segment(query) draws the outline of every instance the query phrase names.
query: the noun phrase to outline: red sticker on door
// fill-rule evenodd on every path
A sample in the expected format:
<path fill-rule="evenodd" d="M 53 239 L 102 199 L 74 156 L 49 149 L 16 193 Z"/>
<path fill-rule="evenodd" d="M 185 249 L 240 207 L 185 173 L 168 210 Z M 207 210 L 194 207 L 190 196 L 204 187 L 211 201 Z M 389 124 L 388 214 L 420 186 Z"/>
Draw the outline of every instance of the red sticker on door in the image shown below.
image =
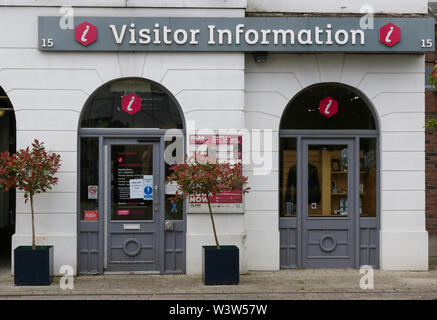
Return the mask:
<path fill-rule="evenodd" d="M 334 99 L 328 96 L 324 99 L 320 101 L 319 106 L 319 110 L 321 114 L 329 118 L 333 116 L 338 113 L 338 102 Z"/>
<path fill-rule="evenodd" d="M 84 220 L 87 221 L 97 221 L 98 219 L 98 211 L 96 210 L 85 210 L 84 213 Z"/>

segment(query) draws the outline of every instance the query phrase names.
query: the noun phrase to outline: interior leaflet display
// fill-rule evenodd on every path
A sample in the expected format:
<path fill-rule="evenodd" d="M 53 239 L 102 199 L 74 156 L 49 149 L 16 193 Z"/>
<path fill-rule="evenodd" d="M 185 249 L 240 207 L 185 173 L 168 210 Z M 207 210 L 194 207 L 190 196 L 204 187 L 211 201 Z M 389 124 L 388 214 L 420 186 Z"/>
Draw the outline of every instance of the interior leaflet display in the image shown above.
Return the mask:
<path fill-rule="evenodd" d="M 148 219 L 152 217 L 153 185 L 153 145 L 112 145 L 111 150 L 111 160 L 113 169 L 112 174 L 112 215 L 113 219 Z"/>

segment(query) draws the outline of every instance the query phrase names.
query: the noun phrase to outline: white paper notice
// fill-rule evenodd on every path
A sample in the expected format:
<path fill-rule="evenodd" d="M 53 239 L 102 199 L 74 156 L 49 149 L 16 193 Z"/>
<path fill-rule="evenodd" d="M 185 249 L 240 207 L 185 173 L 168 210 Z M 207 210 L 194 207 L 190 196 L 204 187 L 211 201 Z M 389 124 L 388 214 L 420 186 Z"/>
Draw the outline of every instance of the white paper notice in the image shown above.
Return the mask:
<path fill-rule="evenodd" d="M 130 199 L 141 199 L 143 198 L 144 188 L 143 179 L 131 179 L 130 182 Z"/>
<path fill-rule="evenodd" d="M 153 175 L 144 175 L 143 178 L 143 193 L 141 197 L 142 198 L 145 200 L 152 200 L 153 198 Z"/>
<path fill-rule="evenodd" d="M 170 182 L 172 183 L 167 183 L 165 186 L 165 194 L 168 195 L 175 195 L 178 189 L 179 189 L 179 185 L 175 182 Z"/>

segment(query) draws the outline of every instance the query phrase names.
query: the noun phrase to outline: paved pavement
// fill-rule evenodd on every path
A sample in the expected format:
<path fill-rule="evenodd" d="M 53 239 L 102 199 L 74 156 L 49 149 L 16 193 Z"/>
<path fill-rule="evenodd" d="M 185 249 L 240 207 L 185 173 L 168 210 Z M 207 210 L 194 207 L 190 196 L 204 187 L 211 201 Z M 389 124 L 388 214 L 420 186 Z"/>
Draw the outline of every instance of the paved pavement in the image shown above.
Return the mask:
<path fill-rule="evenodd" d="M 361 276 L 359 270 L 349 269 L 294 270 L 284 270 L 276 272 L 251 272 L 245 275 L 241 275 L 239 286 L 204 286 L 200 276 L 186 275 L 119 275 L 85 276 L 74 277 L 74 290 L 62 290 L 59 284 L 61 279 L 56 277 L 52 285 L 43 287 L 15 287 L 8 268 L 4 267 L 0 270 L 0 299 L 174 299 L 182 300 L 193 299 L 249 299 L 253 300 L 260 299 L 369 299 L 437 299 L 437 270 L 431 270 L 427 272 L 404 272 L 375 270 L 374 285 L 374 290 L 362 290 L 359 285 Z"/>

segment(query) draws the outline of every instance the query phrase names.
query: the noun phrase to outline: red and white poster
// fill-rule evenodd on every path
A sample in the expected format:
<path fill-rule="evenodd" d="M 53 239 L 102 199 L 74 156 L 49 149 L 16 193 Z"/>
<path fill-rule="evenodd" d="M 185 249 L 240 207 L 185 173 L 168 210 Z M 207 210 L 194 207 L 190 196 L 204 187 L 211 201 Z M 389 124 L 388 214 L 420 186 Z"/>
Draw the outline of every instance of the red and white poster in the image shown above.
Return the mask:
<path fill-rule="evenodd" d="M 98 221 L 98 211 L 96 210 L 85 210 L 84 213 L 84 220 L 87 221 Z"/>
<path fill-rule="evenodd" d="M 193 158 L 200 162 L 206 160 L 211 163 L 226 163 L 235 164 L 242 163 L 242 136 L 238 135 L 191 135 L 189 138 L 189 158 Z M 211 206 L 214 213 L 239 213 L 243 212 L 243 196 L 241 190 L 234 190 L 221 193 L 211 197 Z M 192 213 L 201 213 L 208 212 L 208 208 L 206 195 L 191 195 L 188 200 L 188 211 Z"/>

